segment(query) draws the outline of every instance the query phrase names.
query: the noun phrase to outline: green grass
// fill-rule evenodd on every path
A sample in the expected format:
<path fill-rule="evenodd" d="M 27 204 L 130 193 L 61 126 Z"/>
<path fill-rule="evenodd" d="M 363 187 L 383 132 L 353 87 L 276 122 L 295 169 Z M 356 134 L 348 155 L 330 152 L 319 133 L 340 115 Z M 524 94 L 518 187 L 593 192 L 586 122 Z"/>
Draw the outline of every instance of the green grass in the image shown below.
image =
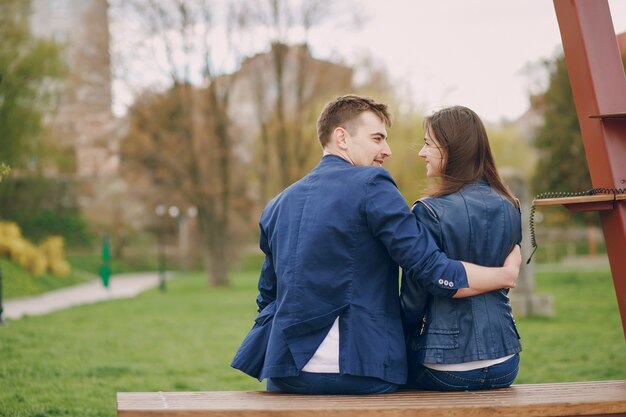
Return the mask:
<path fill-rule="evenodd" d="M 0 258 L 0 267 L 2 271 L 2 295 L 3 299 L 21 297 L 35 295 L 60 288 L 69 286 L 85 282 L 94 278 L 91 274 L 73 268 L 71 273 L 66 277 L 60 277 L 49 274 L 46 274 L 40 277 L 35 277 L 20 266 L 12 262 L 5 258 Z"/>
<path fill-rule="evenodd" d="M 568 256 L 586 256 L 591 254 L 587 241 L 583 241 L 577 240 L 552 242 L 541 238 L 537 238 L 537 248 L 533 258 L 534 262 L 540 263 L 543 262 L 558 262 Z M 596 248 L 596 255 L 606 255 L 606 247 L 604 242 L 598 242 Z"/>
<path fill-rule="evenodd" d="M 158 268 L 158 262 L 155 254 L 153 257 L 141 256 L 135 258 L 123 259 L 112 258 L 110 262 L 111 271 L 114 274 L 143 271 L 156 271 Z M 98 275 L 101 267 L 103 264 L 101 254 L 93 252 L 73 252 L 65 256 L 72 266 L 74 268 L 89 272 Z M 167 265 L 167 267 L 173 267 L 176 265 Z"/>
<path fill-rule="evenodd" d="M 522 362 L 517 382 L 524 383 L 589 380 L 626 379 L 626 344 L 620 318 L 615 291 L 610 272 L 556 271 L 536 273 L 537 292 L 555 295 L 555 316 L 551 318 L 522 318 L 517 320 L 519 331 L 522 337 L 523 352 L 521 358 Z"/>
<path fill-rule="evenodd" d="M 0 329 L 0 382 L 0 416 L 115 416 L 115 392 L 122 391 L 217 390 L 222 389 L 257 390 L 262 388 L 260 383 L 229 367 L 234 352 L 252 323 L 255 313 L 254 301 L 257 272 L 235 274 L 231 288 L 210 289 L 205 286 L 205 275 L 195 275 L 170 281 L 166 294 L 153 290 L 131 300 L 118 300 L 70 309 L 43 316 L 10 321 Z"/>
<path fill-rule="evenodd" d="M 7 322 L 0 330 L 0 415 L 9 417 L 78 416 L 114 416 L 116 391 L 261 390 L 263 385 L 230 367 L 229 363 L 238 345 L 251 326 L 255 313 L 256 282 L 259 269 L 251 268 L 246 272 L 233 273 L 231 288 L 210 289 L 206 287 L 204 274 L 184 276 L 169 282 L 166 294 L 153 290 L 130 300 L 119 300 L 74 308 L 47 315 Z M 609 272 L 577 273 L 540 273 L 537 278 L 538 291 L 554 294 L 556 298 L 556 316 L 551 319 L 518 319 L 524 349 L 518 383 L 613 379 L 626 379 L 626 351 L 612 283 Z"/>
<path fill-rule="evenodd" d="M 37 295 L 50 291 L 61 288 L 86 282 L 99 277 L 99 272 L 102 265 L 101 254 L 93 252 L 74 252 L 66 256 L 72 267 L 71 273 L 65 277 L 60 277 L 49 274 L 45 274 L 39 277 L 35 277 L 19 265 L 5 258 L 0 257 L 0 269 L 2 273 L 2 298 L 6 299 Z M 133 259 L 111 259 L 111 270 L 113 274 L 141 271 L 157 271 L 156 255 L 152 258 L 144 256 Z"/>

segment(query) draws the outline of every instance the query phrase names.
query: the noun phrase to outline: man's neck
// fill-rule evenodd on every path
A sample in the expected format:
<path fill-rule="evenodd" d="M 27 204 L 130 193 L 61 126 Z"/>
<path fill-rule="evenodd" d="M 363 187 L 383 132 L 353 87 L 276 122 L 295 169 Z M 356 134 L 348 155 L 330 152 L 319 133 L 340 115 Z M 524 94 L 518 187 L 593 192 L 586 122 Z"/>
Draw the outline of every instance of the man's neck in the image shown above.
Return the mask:
<path fill-rule="evenodd" d="M 352 163 L 348 157 L 340 152 L 338 152 L 325 148 L 323 150 L 323 156 L 332 155 L 339 157 L 343 159 L 352 164 Z"/>

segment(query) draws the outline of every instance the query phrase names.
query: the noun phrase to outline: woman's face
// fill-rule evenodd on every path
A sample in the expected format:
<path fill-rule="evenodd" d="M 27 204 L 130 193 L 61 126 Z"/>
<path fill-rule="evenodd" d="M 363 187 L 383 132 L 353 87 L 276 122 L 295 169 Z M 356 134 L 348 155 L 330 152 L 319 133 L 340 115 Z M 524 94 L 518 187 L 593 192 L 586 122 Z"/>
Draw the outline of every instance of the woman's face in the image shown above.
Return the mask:
<path fill-rule="evenodd" d="M 426 161 L 426 171 L 427 177 L 437 177 L 442 175 L 444 156 L 444 151 L 439 144 L 430 128 L 429 127 L 425 133 L 424 144 L 418 155 Z"/>

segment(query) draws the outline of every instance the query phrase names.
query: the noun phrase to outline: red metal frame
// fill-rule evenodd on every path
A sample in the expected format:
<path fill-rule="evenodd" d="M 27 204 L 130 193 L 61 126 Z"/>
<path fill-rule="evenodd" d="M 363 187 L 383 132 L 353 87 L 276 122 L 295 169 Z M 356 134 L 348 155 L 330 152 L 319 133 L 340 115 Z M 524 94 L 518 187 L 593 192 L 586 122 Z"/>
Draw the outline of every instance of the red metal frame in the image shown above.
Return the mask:
<path fill-rule="evenodd" d="M 593 187 L 622 189 L 626 187 L 626 79 L 607 0 L 554 0 L 567 66 Z M 624 331 L 626 337 L 626 201 L 619 201 L 612 210 L 599 211 Z"/>

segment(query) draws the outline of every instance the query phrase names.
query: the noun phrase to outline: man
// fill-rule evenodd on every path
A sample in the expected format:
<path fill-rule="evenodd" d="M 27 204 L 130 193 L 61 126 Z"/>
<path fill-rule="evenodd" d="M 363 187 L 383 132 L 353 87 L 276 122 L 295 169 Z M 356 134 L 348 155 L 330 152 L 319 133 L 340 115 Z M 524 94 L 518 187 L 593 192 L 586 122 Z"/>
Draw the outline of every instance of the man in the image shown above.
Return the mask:
<path fill-rule="evenodd" d="M 460 297 L 515 286 L 521 260 L 518 250 L 513 253 L 502 268 L 488 268 L 449 260 L 440 252 L 427 232 L 416 221 L 388 172 L 382 166 L 385 159 L 391 155 L 386 129 L 391 123 L 387 106 L 362 96 L 346 95 L 327 104 L 318 119 L 317 130 L 324 155 L 320 163 L 306 176 L 286 189 L 267 205 L 260 219 L 260 246 L 266 256 L 259 280 L 257 303 L 260 310 L 253 327 L 236 354 L 232 366 L 260 380 L 268 377 L 267 390 L 309 394 L 363 394 L 392 392 L 406 380 L 407 368 L 398 294 L 398 264 L 410 276 L 414 275 L 429 292 L 439 296 Z"/>

